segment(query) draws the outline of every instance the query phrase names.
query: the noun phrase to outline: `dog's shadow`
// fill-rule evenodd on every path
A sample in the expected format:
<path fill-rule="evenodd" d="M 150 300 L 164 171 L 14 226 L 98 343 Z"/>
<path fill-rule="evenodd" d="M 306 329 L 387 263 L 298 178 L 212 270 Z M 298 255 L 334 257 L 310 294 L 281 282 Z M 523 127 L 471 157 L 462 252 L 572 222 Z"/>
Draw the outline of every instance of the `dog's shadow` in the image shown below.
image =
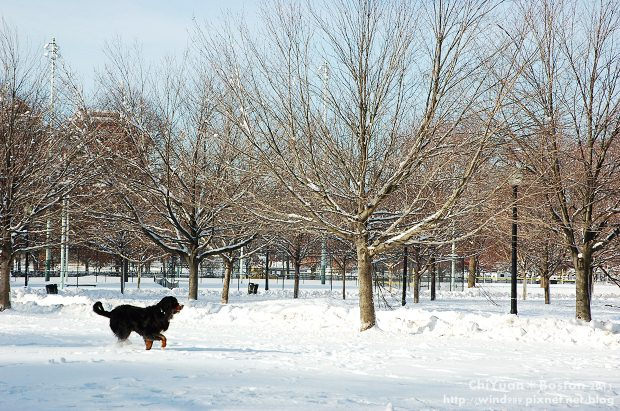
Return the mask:
<path fill-rule="evenodd" d="M 292 354 L 299 354 L 299 352 L 286 351 L 276 350 L 264 350 L 245 348 L 212 347 L 175 347 L 167 346 L 166 351 L 193 352 L 220 352 L 243 353 L 251 354 L 262 353 Z"/>

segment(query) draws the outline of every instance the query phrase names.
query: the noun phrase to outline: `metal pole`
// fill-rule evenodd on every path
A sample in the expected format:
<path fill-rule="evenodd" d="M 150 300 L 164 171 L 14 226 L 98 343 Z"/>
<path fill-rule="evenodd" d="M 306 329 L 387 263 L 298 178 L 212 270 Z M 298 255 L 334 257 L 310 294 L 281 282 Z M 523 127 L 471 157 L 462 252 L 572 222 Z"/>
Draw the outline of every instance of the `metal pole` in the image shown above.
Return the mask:
<path fill-rule="evenodd" d="M 43 47 L 48 51 L 44 54 L 50 59 L 51 70 L 50 77 L 50 124 L 53 128 L 55 117 L 54 107 L 55 101 L 55 82 L 56 60 L 58 57 L 59 48 L 56 43 L 53 37 L 51 43 L 48 43 Z M 45 281 L 49 281 L 50 277 L 51 263 L 51 253 L 50 242 L 51 222 L 49 218 L 47 221 L 46 248 L 45 260 L 46 268 Z"/>
<path fill-rule="evenodd" d="M 343 270 L 342 289 L 342 296 L 343 300 L 346 299 L 346 255 L 344 255 L 343 258 L 343 266 L 342 264 Z"/>
<path fill-rule="evenodd" d="M 124 280 L 124 271 L 125 269 L 124 260 L 121 256 L 120 265 L 120 290 L 121 294 L 124 294 L 125 287 Z"/>
<path fill-rule="evenodd" d="M 265 290 L 269 290 L 269 251 L 266 251 L 265 256 Z"/>
<path fill-rule="evenodd" d="M 61 289 L 64 289 L 65 283 L 65 278 L 64 274 L 65 266 L 65 246 L 64 248 L 65 240 L 65 236 L 66 230 L 65 232 L 66 223 L 64 209 L 65 211 L 64 204 L 65 200 L 63 198 L 63 208 L 61 212 L 61 233 L 60 256 L 60 275 Z"/>
<path fill-rule="evenodd" d="M 49 282 L 50 278 L 51 260 L 50 236 L 51 234 L 51 223 L 50 219 L 47 220 L 46 229 L 46 239 L 45 262 L 45 282 Z"/>
<path fill-rule="evenodd" d="M 26 251 L 25 256 L 25 282 L 24 286 L 26 287 L 28 286 L 29 272 L 29 253 L 30 252 Z M 25 240 L 27 249 L 29 246 L 28 227 L 26 226 Z"/>
<path fill-rule="evenodd" d="M 324 60 L 320 68 L 323 85 L 322 95 L 323 111 L 322 115 L 323 125 L 326 129 L 327 125 L 327 96 L 328 92 L 329 70 L 329 66 L 326 60 Z M 321 247 L 321 284 L 325 284 L 326 282 L 327 251 L 326 250 L 326 240 L 323 236 Z"/>
<path fill-rule="evenodd" d="M 453 240 L 451 246 L 451 272 L 450 287 L 450 291 L 454 291 L 455 287 L 456 269 L 456 244 L 454 240 Z M 453 237 L 454 239 L 454 228 L 453 230 Z"/>
<path fill-rule="evenodd" d="M 516 205 L 518 193 L 518 186 L 513 184 L 513 201 L 514 199 L 512 210 L 512 234 L 511 243 L 512 247 L 511 264 L 511 314 L 517 314 L 517 205 Z"/>
<path fill-rule="evenodd" d="M 64 269 L 66 280 L 64 281 L 68 282 L 69 254 L 69 213 L 67 205 L 67 197 L 65 197 L 64 203 L 65 221 L 66 219 L 65 226 L 65 254 L 64 252 L 65 259 L 64 264 L 65 262 L 65 269 Z"/>
<path fill-rule="evenodd" d="M 431 265 L 430 269 L 431 271 L 430 276 L 431 274 L 430 283 L 430 298 L 433 302 L 436 298 L 436 261 L 434 256 L 432 256 L 431 259 Z"/>
<path fill-rule="evenodd" d="M 245 268 L 244 255 L 244 247 L 242 247 L 240 252 L 239 265 L 239 276 L 240 278 L 243 274 L 244 275 Z"/>
<path fill-rule="evenodd" d="M 459 290 L 463 291 L 464 289 L 464 261 L 465 261 L 464 257 L 461 257 L 461 289 Z M 472 258 L 474 258 L 473 255 Z M 475 274 L 474 277 L 475 279 Z"/>
<path fill-rule="evenodd" d="M 323 238 L 321 247 L 321 284 L 325 284 L 326 282 L 326 274 L 327 258 L 326 245 L 325 238 Z"/>
<path fill-rule="evenodd" d="M 408 250 L 407 246 L 405 246 L 404 249 L 403 266 L 402 287 L 402 295 L 401 304 L 402 306 L 406 305 L 407 280 Z"/>

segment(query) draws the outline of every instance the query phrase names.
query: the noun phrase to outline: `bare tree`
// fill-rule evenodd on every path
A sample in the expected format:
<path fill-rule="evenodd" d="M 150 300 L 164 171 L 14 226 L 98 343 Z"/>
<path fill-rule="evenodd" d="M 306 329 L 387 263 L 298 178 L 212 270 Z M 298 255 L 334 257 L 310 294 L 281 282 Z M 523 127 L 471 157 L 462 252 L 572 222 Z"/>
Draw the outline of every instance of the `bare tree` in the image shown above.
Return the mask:
<path fill-rule="evenodd" d="M 518 146 L 515 156 L 548 189 L 545 195 L 547 205 L 556 228 L 562 233 L 576 273 L 576 318 L 591 321 L 590 303 L 593 267 L 597 255 L 604 251 L 620 233 L 618 218 L 620 211 L 620 160 L 617 149 L 620 133 L 620 82 L 619 15 L 616 1 L 584 2 L 562 1 L 544 1 L 536 3 L 522 2 L 521 12 L 528 30 L 528 41 L 523 49 L 524 60 L 533 61 L 524 72 L 514 93 L 514 105 L 518 108 L 515 133 Z"/>
<path fill-rule="evenodd" d="M 252 225 L 252 219 L 244 220 L 238 218 L 240 213 L 234 216 L 236 221 L 228 226 L 227 237 L 218 239 L 218 242 L 221 248 L 237 244 L 246 238 L 248 232 L 257 232 L 256 227 Z M 229 293 L 230 283 L 235 262 L 239 260 L 242 256 L 238 248 L 232 248 L 221 254 L 225 270 L 221 295 L 221 304 L 228 304 L 229 300 Z M 243 251 L 243 258 L 250 258 L 264 248 L 267 243 L 259 240 L 245 244 Z"/>
<path fill-rule="evenodd" d="M 415 246 L 410 253 L 411 261 L 411 271 L 412 285 L 413 301 L 415 304 L 419 303 L 420 283 L 422 277 L 426 272 L 430 276 L 435 276 L 435 257 L 434 253 L 437 251 L 433 247 Z"/>
<path fill-rule="evenodd" d="M 315 234 L 309 232 L 291 231 L 293 230 L 283 231 L 278 236 L 282 248 L 293 264 L 294 272 L 294 278 L 293 297 L 294 299 L 298 298 L 299 294 L 300 274 L 302 262 L 309 256 L 316 251 L 320 241 Z"/>
<path fill-rule="evenodd" d="M 332 259 L 336 266 L 341 270 L 342 276 L 342 296 L 343 300 L 346 299 L 346 275 L 350 265 L 355 262 L 356 253 L 350 242 L 344 241 L 336 237 L 330 243 L 330 248 L 332 255 Z"/>
<path fill-rule="evenodd" d="M 120 47 L 108 49 L 112 63 L 102 77 L 108 95 L 110 107 L 121 114 L 124 135 L 133 155 L 105 163 L 108 184 L 115 189 L 131 217 L 132 223 L 148 238 L 168 253 L 183 258 L 189 267 L 189 299 L 198 299 L 198 267 L 203 259 L 239 248 L 248 243 L 253 237 L 250 233 L 236 243 L 219 247 L 215 240 L 227 236 L 227 220 L 222 218 L 227 210 L 243 198 L 249 183 L 236 171 L 241 165 L 234 159 L 235 152 L 220 144 L 216 135 L 220 125 L 213 118 L 213 90 L 202 79 L 198 81 L 185 58 L 179 62 L 167 61 L 158 72 L 150 72 Z"/>
<path fill-rule="evenodd" d="M 51 119 L 48 110 L 48 74 L 40 56 L 22 47 L 15 32 L 2 21 L 0 25 L 0 256 L 0 312 L 10 307 L 10 274 L 14 257 L 19 252 L 43 245 L 16 242 L 18 237 L 30 232 L 45 240 L 46 227 L 42 219 L 45 215 L 54 211 L 63 198 L 76 187 L 76 170 L 79 165 L 81 144 L 77 136 L 68 130 L 59 128 L 61 114 Z"/>
<path fill-rule="evenodd" d="M 454 211 L 474 206 L 463 195 L 477 171 L 500 124 L 497 112 L 517 73 L 513 60 L 498 52 L 501 33 L 488 23 L 494 3 L 482 0 L 421 3 L 364 0 L 357 1 L 310 3 L 307 8 L 294 4 L 276 4 L 264 18 L 264 33 L 243 31 L 221 35 L 203 33 L 203 52 L 229 94 L 235 95 L 234 104 L 228 112 L 253 148 L 252 156 L 267 167 L 273 179 L 286 189 L 299 208 L 294 213 L 279 208 L 277 204 L 257 201 L 256 205 L 273 219 L 308 226 L 349 241 L 356 246 L 359 282 L 361 331 L 375 326 L 371 265 L 374 257 L 424 237 L 451 218 Z M 442 196 L 428 198 L 426 188 L 440 183 L 449 188 Z M 323 61 L 331 68 L 329 82 L 316 71 Z M 503 74 L 500 82 L 484 74 L 490 67 Z"/>

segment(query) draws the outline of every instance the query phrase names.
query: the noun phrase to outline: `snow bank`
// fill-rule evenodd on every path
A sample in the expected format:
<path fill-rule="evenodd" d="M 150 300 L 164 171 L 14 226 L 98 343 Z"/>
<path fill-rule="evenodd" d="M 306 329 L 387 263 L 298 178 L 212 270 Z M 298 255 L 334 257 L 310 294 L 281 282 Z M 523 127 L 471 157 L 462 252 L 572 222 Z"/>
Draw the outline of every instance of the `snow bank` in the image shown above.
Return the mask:
<path fill-rule="evenodd" d="M 519 300 L 519 316 L 509 315 L 508 285 L 497 285 L 461 292 L 438 291 L 438 300 L 430 302 L 425 290 L 419 304 L 399 305 L 399 296 L 384 289 L 382 298 L 376 300 L 378 327 L 360 334 L 357 294 L 352 288 L 343 301 L 339 290 L 330 290 L 329 285 L 306 282 L 297 300 L 293 300 L 290 284 L 252 295 L 234 289 L 228 306 L 219 303 L 221 281 L 213 280 L 201 283 L 198 301 L 187 301 L 187 288 L 171 290 L 145 283 L 140 291 L 130 282 L 124 296 L 117 291 L 117 284 L 104 282 L 88 288 L 67 288 L 56 295 L 46 295 L 42 283 L 28 288 L 13 285 L 12 298 L 13 309 L 0 313 L 0 409 L 160 409 L 180 410 L 209 409 L 381 410 L 390 409 L 504 409 L 543 408 L 555 405 L 584 409 L 620 405 L 620 310 L 620 289 L 595 286 L 592 323 L 574 321 L 574 287 L 557 287 L 552 305 L 545 305 L 534 289 L 527 301 Z M 175 316 L 167 332 L 168 348 L 145 351 L 141 338 L 133 334 L 127 343 L 117 344 L 105 318 L 92 313 L 93 302 L 100 300 L 108 309 L 121 304 L 151 305 L 166 295 L 174 295 L 185 303 L 185 309 Z"/>
<path fill-rule="evenodd" d="M 579 344 L 587 346 L 618 346 L 620 342 L 620 321 L 593 321 L 589 323 L 573 319 L 561 318 L 532 318 L 516 316 L 508 314 L 471 314 L 455 311 L 431 311 L 407 308 L 389 312 L 379 312 L 379 326 L 385 331 L 410 334 L 428 334 L 437 338 L 454 337 L 498 342 L 519 341 L 526 343 L 551 343 L 555 345 L 574 344 Z"/>
<path fill-rule="evenodd" d="M 542 313 L 531 314 L 531 309 L 518 316 L 501 313 L 501 307 L 488 304 L 489 297 L 495 302 L 509 299 L 504 288 L 491 288 L 483 291 L 476 289 L 459 292 L 444 292 L 439 295 L 438 309 L 428 309 L 412 304 L 394 309 L 385 309 L 377 311 L 377 325 L 380 332 L 397 335 L 427 335 L 434 338 L 448 338 L 452 337 L 497 342 L 517 341 L 528 343 L 574 344 L 605 347 L 620 345 L 620 315 L 606 319 L 583 322 L 566 315 L 568 310 L 544 312 L 552 306 L 541 306 Z M 176 321 L 186 326 L 207 327 L 215 325 L 237 327 L 244 327 L 256 324 L 266 324 L 275 328 L 347 331 L 352 332 L 359 329 L 359 313 L 356 301 L 334 298 L 333 292 L 324 290 L 302 290 L 302 298 L 295 300 L 287 298 L 290 290 L 274 290 L 255 296 L 249 296 L 241 292 L 233 291 L 231 298 L 237 302 L 226 305 L 219 304 L 219 290 L 202 290 L 199 300 L 186 302 L 186 307 Z M 92 304 L 99 299 L 108 309 L 121 304 L 130 304 L 142 306 L 153 304 L 166 295 L 174 295 L 181 300 L 185 299 L 185 290 L 179 289 L 172 291 L 161 288 L 141 290 L 130 290 L 120 299 L 117 291 L 108 289 L 91 290 L 87 289 L 62 290 L 59 295 L 46 295 L 43 290 L 19 288 L 13 291 L 13 304 L 15 311 L 25 314 L 56 314 L 65 316 L 92 317 Z M 618 290 L 610 289 L 595 299 L 602 305 L 609 300 L 616 302 L 620 299 Z M 445 300 L 456 300 L 465 301 L 460 310 L 445 306 Z M 477 311 L 469 308 L 474 304 L 478 304 Z M 432 303 L 427 302 L 422 306 L 429 307 Z M 570 290 L 563 295 L 570 297 Z"/>

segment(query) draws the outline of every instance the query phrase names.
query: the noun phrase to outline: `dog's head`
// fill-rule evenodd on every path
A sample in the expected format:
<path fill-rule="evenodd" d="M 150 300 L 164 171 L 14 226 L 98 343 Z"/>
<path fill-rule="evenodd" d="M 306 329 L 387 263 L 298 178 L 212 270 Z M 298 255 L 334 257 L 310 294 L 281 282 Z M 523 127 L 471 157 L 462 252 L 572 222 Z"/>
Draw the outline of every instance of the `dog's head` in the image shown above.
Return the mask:
<path fill-rule="evenodd" d="M 183 305 L 179 304 L 178 300 L 175 297 L 169 296 L 162 298 L 162 300 L 157 304 L 165 313 L 170 315 L 175 314 L 179 312 L 183 309 Z"/>

